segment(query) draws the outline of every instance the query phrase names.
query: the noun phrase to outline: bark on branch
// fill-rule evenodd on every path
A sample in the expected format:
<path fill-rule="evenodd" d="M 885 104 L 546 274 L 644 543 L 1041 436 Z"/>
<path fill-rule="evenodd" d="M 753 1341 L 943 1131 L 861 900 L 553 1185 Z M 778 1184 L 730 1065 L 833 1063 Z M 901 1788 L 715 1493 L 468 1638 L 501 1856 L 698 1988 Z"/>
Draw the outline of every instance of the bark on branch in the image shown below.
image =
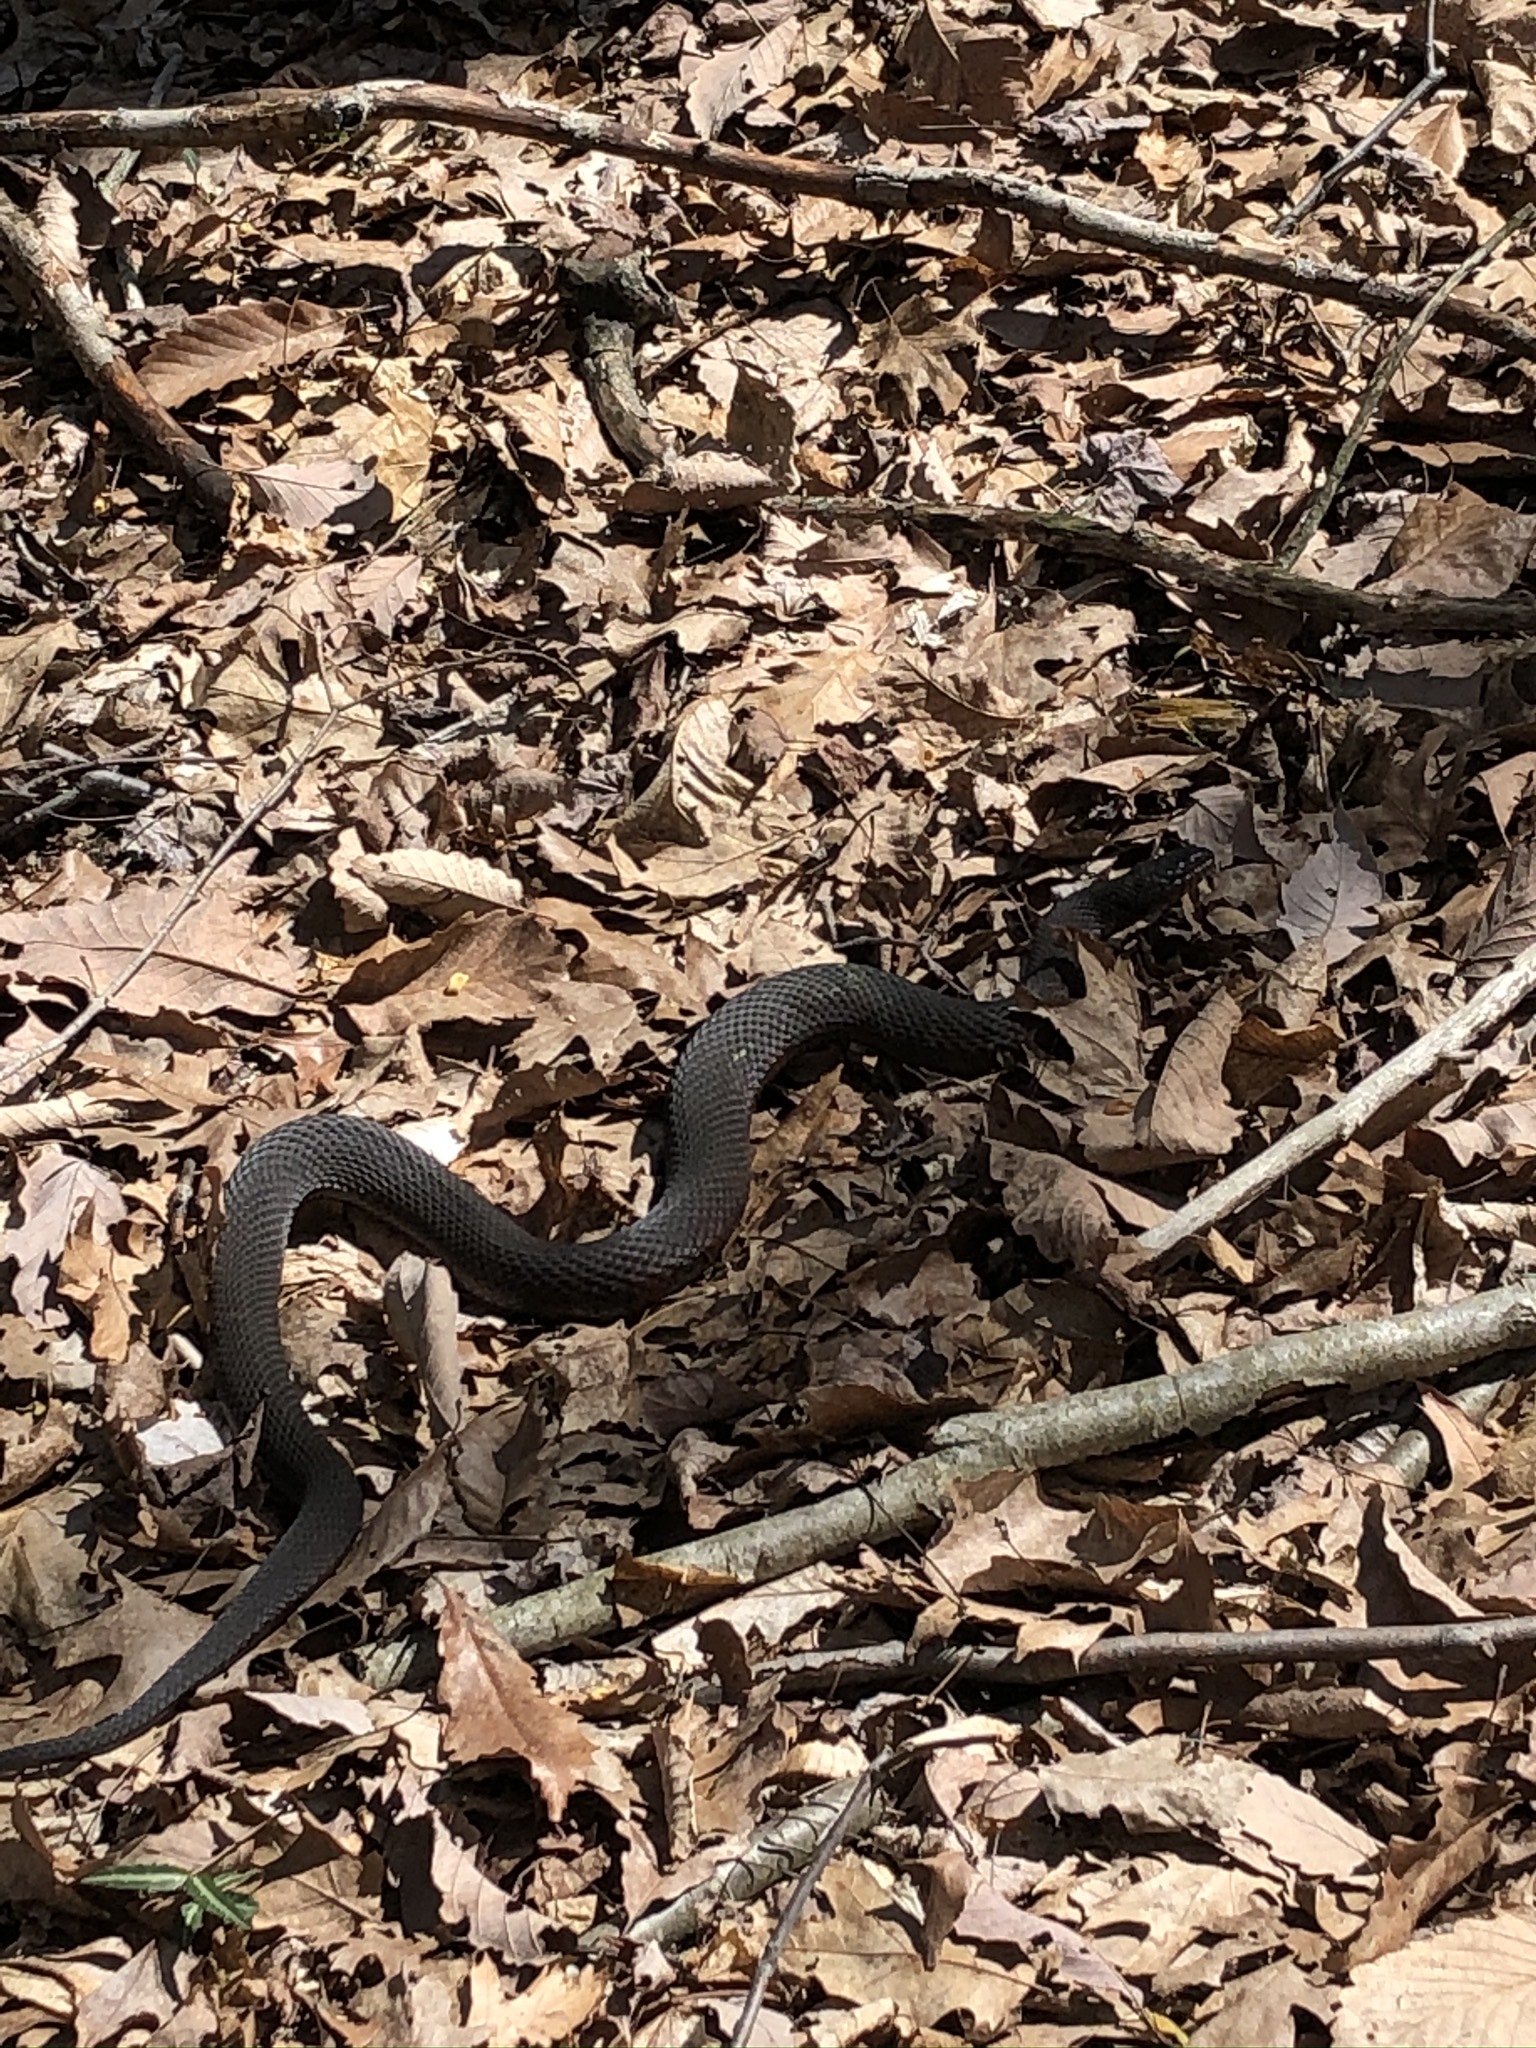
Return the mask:
<path fill-rule="evenodd" d="M 608 117 L 415 81 L 370 81 L 326 90 L 279 90 L 176 109 L 69 109 L 0 118 L 0 157 L 118 144 L 144 148 L 222 147 L 265 142 L 306 148 L 402 119 L 541 140 L 553 148 L 596 151 L 688 172 L 701 179 L 832 198 L 867 211 L 985 209 L 1023 217 L 1041 231 L 1216 277 L 1232 277 L 1310 298 L 1350 303 L 1377 317 L 1411 317 L 1432 293 L 1435 280 L 1406 282 L 1155 221 L 1144 220 L 1013 173 L 974 167 L 844 163 L 768 154 L 701 139 L 634 128 Z M 1459 298 L 1440 309 L 1436 323 L 1444 329 L 1477 336 L 1518 357 L 1536 356 L 1536 328 Z"/>
<path fill-rule="evenodd" d="M 1268 603 L 1304 616 L 1346 622 L 1375 633 L 1531 634 L 1536 628 L 1536 599 L 1523 594 L 1493 599 L 1449 599 L 1416 594 L 1349 589 L 1272 565 L 1224 557 L 1139 524 L 1127 533 L 1071 513 L 974 504 L 937 504 L 919 500 L 783 496 L 766 500 L 766 509 L 831 523 L 873 523 L 959 529 L 980 534 L 1023 537 L 1080 554 L 1118 561 L 1236 601 Z"/>
<path fill-rule="evenodd" d="M 1184 1373 L 951 1420 L 934 1432 L 938 1448 L 877 1482 L 610 1568 L 510 1604 L 487 1617 L 510 1644 L 529 1657 L 662 1614 L 678 1613 L 926 1523 L 946 1513 L 955 1484 L 1002 1470 L 1037 1471 L 1189 1434 L 1206 1435 L 1278 1396 L 1339 1387 L 1361 1390 L 1441 1373 L 1499 1350 L 1536 1346 L 1536 1279 L 1456 1302 L 1364 1322 L 1337 1323 L 1218 1357 Z"/>
<path fill-rule="evenodd" d="M 1136 1248 L 1149 1259 L 1161 1258 L 1225 1220 L 1304 1163 L 1349 1139 L 1409 1088 L 1428 1078 L 1441 1060 L 1465 1051 L 1481 1034 L 1503 1020 L 1536 990 L 1536 947 L 1528 947 L 1505 972 L 1491 979 L 1464 1005 L 1414 1041 L 1325 1110 L 1280 1138 L 1264 1151 L 1207 1188 L 1136 1239 Z"/>

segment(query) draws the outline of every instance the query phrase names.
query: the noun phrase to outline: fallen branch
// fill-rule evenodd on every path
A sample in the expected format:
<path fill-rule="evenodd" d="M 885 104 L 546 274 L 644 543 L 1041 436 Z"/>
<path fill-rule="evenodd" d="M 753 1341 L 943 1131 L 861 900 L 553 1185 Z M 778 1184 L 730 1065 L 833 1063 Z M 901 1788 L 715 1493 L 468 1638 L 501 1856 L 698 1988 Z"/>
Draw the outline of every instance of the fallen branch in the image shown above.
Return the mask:
<path fill-rule="evenodd" d="M 220 465 L 148 391 L 122 356 L 92 300 L 26 213 L 0 192 L 0 249 L 29 286 L 34 301 L 114 415 L 151 458 L 162 460 L 171 473 L 222 527 L 226 525 L 233 505 L 233 481 Z"/>
<path fill-rule="evenodd" d="M 553 147 L 597 152 L 677 169 L 702 179 L 826 197 L 872 211 L 972 208 L 1020 216 L 1042 231 L 1213 276 L 1232 277 L 1313 299 L 1347 302 L 1378 316 L 1411 317 L 1433 289 L 1433 282 L 1411 284 L 1129 215 L 1014 174 L 969 166 L 890 165 L 775 156 L 705 140 L 635 128 L 608 117 L 419 82 L 376 80 L 320 90 L 278 90 L 175 109 L 67 109 L 0 117 L 0 158 L 115 145 L 170 149 L 280 143 L 294 149 L 324 145 L 396 120 L 427 122 L 542 141 Z M 1474 304 L 1455 302 L 1440 310 L 1442 328 L 1479 337 L 1519 358 L 1536 357 L 1536 328 Z"/>
<path fill-rule="evenodd" d="M 781 496 L 765 500 L 765 509 L 830 523 L 886 521 L 894 525 L 953 527 L 980 534 L 1021 537 L 1085 555 L 1113 560 L 1239 601 L 1268 603 L 1313 618 L 1345 621 L 1375 633 L 1529 634 L 1536 630 L 1536 599 L 1523 595 L 1494 599 L 1450 599 L 1412 594 L 1349 589 L 1272 565 L 1218 556 L 1140 524 L 1126 533 L 1071 513 L 973 504 L 938 504 L 915 500 Z"/>
<path fill-rule="evenodd" d="M 1429 1076 L 1441 1059 L 1465 1051 L 1480 1034 L 1503 1020 L 1536 990 L 1536 947 L 1529 946 L 1506 971 L 1489 981 L 1463 1006 L 1421 1036 L 1327 1108 L 1206 1189 L 1134 1240 L 1135 1248 L 1148 1259 L 1161 1257 L 1219 1224 L 1305 1162 L 1349 1139 L 1403 1092 Z"/>
<path fill-rule="evenodd" d="M 1440 1667 L 1456 1661 L 1487 1662 L 1506 1652 L 1536 1646 L 1536 1616 L 1518 1615 L 1425 1624 L 1259 1630 L 1161 1631 L 1141 1636 L 1110 1635 L 1071 1656 L 1059 1650 L 1025 1655 L 1001 1647 L 959 1644 L 927 1645 L 920 1655 L 902 1640 L 842 1649 L 796 1653 L 766 1664 L 756 1676 L 777 1684 L 786 1696 L 826 1696 L 883 1686 L 926 1689 L 963 1683 L 1050 1692 L 1075 1683 L 1128 1674 L 1143 1676 L 1237 1665 L 1335 1665 L 1397 1661 Z"/>
<path fill-rule="evenodd" d="M 933 1432 L 939 1448 L 880 1480 L 741 1527 L 728 1529 L 516 1601 L 486 1617 L 508 1642 L 529 1657 L 660 1614 L 690 1611 L 732 1590 L 755 1585 L 943 1517 L 956 1484 L 1002 1470 L 1042 1470 L 1191 1433 L 1205 1436 L 1280 1395 L 1335 1386 L 1360 1390 L 1435 1375 L 1500 1350 L 1536 1346 L 1536 1278 L 1457 1302 L 1363 1322 L 1344 1322 L 1270 1340 L 1179 1374 L 953 1419 Z"/>
<path fill-rule="evenodd" d="M 894 1753 L 887 1749 L 876 1756 L 850 1785 L 841 1779 L 823 1788 L 823 1798 L 838 1805 L 779 1914 L 772 1934 L 760 1956 L 744 2002 L 731 2033 L 729 2048 L 746 2048 L 754 2040 L 757 2017 L 793 1931 L 809 1903 L 815 1886 L 844 1842 L 866 1831 L 876 1812 L 876 1788 L 894 1763 Z"/>
<path fill-rule="evenodd" d="M 876 1780 L 889 1766 L 889 1757 L 884 1755 L 857 1777 L 823 1785 L 795 1808 L 772 1819 L 738 1854 L 724 1856 L 706 1878 L 637 1919 L 627 1932 L 634 1945 L 655 1942 L 665 1950 L 683 1946 L 719 1915 L 723 1906 L 753 1899 L 796 1871 L 821 1870 L 843 1840 L 866 1829 L 876 1808 Z"/>

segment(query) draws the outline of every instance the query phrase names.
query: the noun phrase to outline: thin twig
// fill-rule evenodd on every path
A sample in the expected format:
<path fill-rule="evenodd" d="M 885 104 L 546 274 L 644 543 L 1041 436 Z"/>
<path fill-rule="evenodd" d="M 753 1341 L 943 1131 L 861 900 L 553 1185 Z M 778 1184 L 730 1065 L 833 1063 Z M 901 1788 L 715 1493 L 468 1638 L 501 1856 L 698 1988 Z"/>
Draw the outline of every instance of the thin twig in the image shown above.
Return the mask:
<path fill-rule="evenodd" d="M 349 702 L 336 705 L 275 784 L 243 815 L 184 888 L 148 940 L 90 1003 L 66 1026 L 45 1043 L 0 1070 L 0 1100 L 8 1100 L 40 1077 L 103 1016 L 137 974 L 148 964 L 221 867 L 237 849 L 247 834 L 290 792 L 305 767 L 313 759 L 341 721 L 357 707 Z"/>
<path fill-rule="evenodd" d="M 1329 190 L 1356 164 L 1365 158 L 1393 127 L 1444 82 L 1447 72 L 1438 60 L 1435 10 L 1436 0 L 1427 0 L 1425 30 L 1425 70 L 1417 84 L 1335 163 L 1322 173 L 1304 197 L 1280 217 L 1274 226 L 1277 236 L 1288 236 L 1316 207 Z"/>
<path fill-rule="evenodd" d="M 865 1823 L 873 1803 L 867 1793 L 857 1804 L 864 1812 L 849 1811 L 863 1778 L 824 1783 L 791 1810 L 777 1814 L 737 1853 L 724 1858 L 705 1878 L 659 1905 L 648 1909 L 629 1927 L 629 1939 L 638 1945 L 653 1942 L 668 1950 L 689 1941 L 726 1905 L 754 1899 L 802 1868 L 844 1814 L 850 1815 L 843 1835 Z"/>
<path fill-rule="evenodd" d="M 1281 570 L 1292 570 L 1321 525 L 1336 496 L 1395 375 L 1446 298 L 1492 257 L 1508 240 L 1536 218 L 1536 205 L 1527 205 L 1498 228 L 1440 283 L 1433 295 L 1405 326 L 1377 365 L 1364 390 L 1354 418 L 1328 472 L 1311 497 L 1277 558 Z"/>
<path fill-rule="evenodd" d="M 766 1995 L 791 1934 L 809 1902 L 813 1889 L 846 1838 L 867 1821 L 871 1798 L 881 1776 L 890 1768 L 895 1752 L 888 1748 L 875 1758 L 852 1784 L 837 1814 L 824 1833 L 784 1907 L 754 1971 L 749 1989 L 731 2036 L 730 2048 L 746 2048 Z"/>
<path fill-rule="evenodd" d="M 1418 1038 L 1330 1106 L 1209 1187 L 1135 1239 L 1136 1248 L 1147 1258 L 1159 1258 L 1216 1226 L 1307 1161 L 1349 1139 L 1403 1092 L 1429 1076 L 1442 1058 L 1465 1051 L 1481 1033 L 1501 1022 L 1536 990 L 1536 945 L 1525 948 L 1510 968 L 1487 983 L 1465 1005 Z"/>
<path fill-rule="evenodd" d="M 1345 621 L 1369 632 L 1528 635 L 1536 629 L 1536 600 L 1524 593 L 1493 599 L 1465 599 L 1352 589 L 1267 564 L 1220 556 L 1140 524 L 1127 533 L 1071 513 L 979 504 L 939 504 L 913 499 L 809 497 L 782 496 L 765 500 L 763 509 L 831 524 L 882 521 L 898 526 L 953 528 L 980 534 L 1024 537 L 1047 545 L 1117 561 L 1240 602 L 1273 605 L 1309 618 Z"/>

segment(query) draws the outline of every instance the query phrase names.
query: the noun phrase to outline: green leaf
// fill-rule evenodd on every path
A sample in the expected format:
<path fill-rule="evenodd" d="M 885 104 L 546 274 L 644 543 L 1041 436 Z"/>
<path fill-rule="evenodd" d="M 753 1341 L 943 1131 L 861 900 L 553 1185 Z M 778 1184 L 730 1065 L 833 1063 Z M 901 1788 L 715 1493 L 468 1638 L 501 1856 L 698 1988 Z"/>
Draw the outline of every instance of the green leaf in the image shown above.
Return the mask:
<path fill-rule="evenodd" d="M 247 1928 L 253 1923 L 257 1910 L 257 1899 L 238 1877 L 188 1872 L 186 1888 L 188 1896 L 182 1913 L 195 1906 L 200 1916 L 205 1913 L 225 1924 Z"/>
<path fill-rule="evenodd" d="M 248 1928 L 253 1922 L 259 1906 L 247 1880 L 231 1874 L 198 1871 L 156 1863 L 114 1865 L 81 1877 L 81 1882 L 103 1888 L 145 1895 L 181 1895 L 181 1919 L 188 1932 L 196 1932 L 207 1917 L 229 1926 Z"/>
<path fill-rule="evenodd" d="M 174 1866 L 147 1863 L 114 1865 L 81 1876 L 79 1882 L 101 1888 L 152 1894 L 172 1894 L 182 1891 L 192 1873 Z"/>

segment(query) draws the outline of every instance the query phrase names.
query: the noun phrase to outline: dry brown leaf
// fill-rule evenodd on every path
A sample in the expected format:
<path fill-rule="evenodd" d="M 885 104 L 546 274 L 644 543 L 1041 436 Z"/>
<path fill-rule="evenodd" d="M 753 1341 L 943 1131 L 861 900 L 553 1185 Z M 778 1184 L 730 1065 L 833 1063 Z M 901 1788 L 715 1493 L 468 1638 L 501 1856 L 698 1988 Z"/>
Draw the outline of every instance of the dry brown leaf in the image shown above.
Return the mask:
<path fill-rule="evenodd" d="M 585 1048 L 584 1059 L 600 1072 L 612 1072 L 641 1035 L 634 997 L 609 984 L 570 980 L 568 954 L 538 921 L 520 913 L 494 912 L 464 920 L 416 945 L 385 945 L 353 971 L 338 995 L 361 1030 L 396 1033 L 441 1022 L 479 1022 L 512 1037 L 511 1026 L 524 1025 L 517 1037 L 519 1065 L 533 1071 Z"/>
<path fill-rule="evenodd" d="M 170 409 L 237 381 L 257 379 L 288 370 L 321 351 L 340 346 L 352 325 L 348 315 L 330 307 L 298 299 L 226 305 L 191 316 L 178 330 L 153 343 L 138 361 L 139 377 L 151 394 Z"/>
<path fill-rule="evenodd" d="M 516 1902 L 487 1875 L 473 1847 L 457 1839 L 413 1769 L 402 1769 L 394 1786 L 382 1848 L 385 1862 L 399 1891 L 399 1922 L 409 1931 L 426 1931 L 437 1941 L 446 1930 L 462 1925 L 465 1938 L 475 1948 L 495 1953 L 514 1965 L 544 1963 L 549 1958 L 551 1922 L 542 1914 Z"/>
<path fill-rule="evenodd" d="M 1350 1946 L 1349 1961 L 1356 1972 L 1378 1958 L 1401 1950 L 1422 1922 L 1449 1895 L 1473 1878 L 1495 1851 L 1504 1813 L 1500 1811 L 1468 1825 L 1455 1825 L 1446 1836 L 1443 1814 L 1432 1841 L 1393 1844 L 1397 1853 L 1383 1874 L 1381 1893 L 1357 1939 Z"/>
<path fill-rule="evenodd" d="M 1092 1820 L 1112 1811 L 1130 1830 L 1179 1833 L 1193 1829 L 1257 1872 L 1338 1885 L 1362 1882 L 1376 1860 L 1377 1848 L 1366 1832 L 1310 1795 L 1252 1764 L 1218 1756 L 1187 1757 L 1181 1737 L 1156 1735 L 1099 1757 L 1078 1756 L 1040 1768 L 1039 1784 L 1054 1811 Z"/>
<path fill-rule="evenodd" d="M 1117 660 L 1135 632 L 1131 613 L 1118 605 L 1080 605 L 1063 617 L 1006 625 L 999 624 L 990 603 L 982 604 L 959 632 L 936 650 L 929 669 L 935 689 L 966 712 L 1009 723 L 1033 720 L 1075 694 L 1115 692 Z"/>
<path fill-rule="evenodd" d="M 68 1411 L 57 1401 L 50 1401 L 43 1415 L 0 1410 L 0 1508 L 37 1490 L 75 1454 L 75 1434 Z M 9 1539 L 0 1523 L 0 1555 Z M 0 1610 L 15 1616 L 16 1606 L 0 1603 Z"/>
<path fill-rule="evenodd" d="M 1506 969 L 1536 938 L 1536 848 L 1527 840 L 1512 847 L 1488 905 L 1468 936 L 1463 959 L 1464 972 L 1474 985 Z"/>
<path fill-rule="evenodd" d="M 1239 1935 L 1251 1944 L 1283 1937 L 1286 1925 L 1280 1888 L 1269 1878 L 1205 1858 L 1141 1852 L 1131 1859 L 1126 1881 L 1107 1887 L 1096 1897 L 1084 1900 L 1081 1934 L 1092 1938 L 1096 1951 L 1138 1981 L 1185 1989 L 1201 1983 L 1221 1983 L 1230 1954 L 1222 1937 Z"/>
<path fill-rule="evenodd" d="M 955 1489 L 956 1515 L 949 1529 L 928 1547 L 928 1569 L 938 1587 L 960 1594 L 995 1593 L 1048 1583 L 1083 1585 L 1091 1576 L 1079 1546 L 1094 1520 L 1090 1511 L 1054 1507 L 1042 1498 L 1039 1482 L 1032 1474 L 1021 1480 L 1002 1475 Z"/>
<path fill-rule="evenodd" d="M 468 2031 L 478 2041 L 526 2044 L 526 2048 L 557 2048 L 557 2044 L 582 2039 L 611 1988 L 596 1965 L 563 1960 L 546 1966 L 523 1990 L 510 1989 L 490 1957 L 478 1957 L 471 1966 Z"/>
<path fill-rule="evenodd" d="M 1120 1239 L 1100 1177 L 1055 1154 L 1028 1151 L 1018 1147 L 995 1144 L 990 1149 L 991 1169 L 1003 1189 L 1005 1207 L 1016 1228 L 1033 1239 L 1045 1256 L 1082 1273 L 1098 1269 Z"/>
<path fill-rule="evenodd" d="M 0 1516 L 0 1597 L 4 1611 L 25 1635 L 40 1639 L 83 1622 L 94 1610 L 95 1604 L 86 1591 L 88 1561 L 79 1541 L 66 1532 L 70 1521 L 89 1497 L 78 1487 L 59 1487 L 36 1502 L 23 1503 Z"/>
<path fill-rule="evenodd" d="M 408 1252 L 394 1259 L 386 1276 L 382 1302 L 391 1335 L 404 1357 L 416 1367 L 427 1398 L 435 1436 L 457 1432 L 464 1418 L 464 1363 L 458 1343 L 458 1294 L 451 1275 L 443 1265 Z"/>
<path fill-rule="evenodd" d="M 1341 1048 L 1340 1036 L 1330 1024 L 1320 1021 L 1288 1029 L 1280 1028 L 1255 1015 L 1244 1015 L 1234 1033 L 1222 1076 L 1235 1100 L 1250 1103 L 1266 1099 L 1278 1084 L 1325 1065 Z"/>
<path fill-rule="evenodd" d="M 22 1723 L 8 1739 L 24 1740 L 86 1724 L 135 1701 L 169 1665 L 204 1633 L 206 1618 L 165 1600 L 124 1578 L 116 1601 L 67 1628 L 52 1652 L 56 1663 L 63 1671 L 104 1660 L 117 1662 L 115 1674 L 106 1686 L 82 1685 L 61 1710 L 58 1696 L 52 1697 L 44 1725 Z M 79 1587 L 79 1551 L 72 1546 L 47 1553 L 52 1567 L 73 1573 L 72 1584 Z M 139 1738 L 121 1753 L 139 1766 L 153 1751 L 156 1739 Z M 27 1553 L 29 1571 L 38 1554 L 31 1544 Z"/>
<path fill-rule="evenodd" d="M 1453 485 L 1443 498 L 1418 498 L 1410 507 L 1390 551 L 1391 571 L 1380 587 L 1394 591 L 1434 593 L 1447 596 L 1498 596 L 1510 589 L 1525 567 L 1536 533 L 1536 518 L 1485 500 L 1463 485 Z"/>
<path fill-rule="evenodd" d="M 1139 1141 L 1176 1159 L 1224 1157 L 1236 1142 L 1242 1127 L 1222 1081 L 1223 1066 L 1241 1019 L 1241 1005 L 1225 991 L 1218 991 L 1174 1042 L 1148 1101 L 1138 1110 L 1137 1133 Z"/>
<path fill-rule="evenodd" d="M 519 1654 L 487 1627 L 457 1594 L 449 1592 L 438 1632 L 443 1664 L 438 1687 L 448 1709 L 444 1744 L 457 1762 L 469 1762 L 514 1755 L 526 1764 L 554 1823 L 562 1821 L 571 1793 L 592 1780 L 596 1749 L 581 1723 L 569 1709 L 541 1692 L 532 1669 Z"/>
<path fill-rule="evenodd" d="M 254 918 L 220 893 L 201 896 L 114 1000 L 115 1008 L 151 1023 L 166 1015 L 185 1020 L 223 1012 L 268 1019 L 282 1016 L 297 995 L 298 950 L 275 935 L 259 933 Z M 51 995 L 60 987 L 98 996 L 158 932 L 179 893 L 175 886 L 129 881 L 108 902 L 61 905 L 48 910 L 0 912 L 0 945 L 18 949 L 21 958 L 0 963 L 0 978 L 19 998 Z"/>
<path fill-rule="evenodd" d="M 892 1999 L 903 2024 L 928 2030 L 951 2016 L 962 2016 L 969 2037 L 995 2034 L 1006 2027 L 1030 1991 L 1035 1972 L 986 1960 L 954 1939 L 944 1942 L 932 1967 L 924 1965 L 895 1906 L 894 1879 L 873 1864 L 844 1853 L 830 1865 L 817 1888 L 827 1910 L 806 1914 L 793 1929 L 785 1954 L 784 1971 L 800 1982 L 817 1982 L 829 1996 L 860 2005 L 879 1999 Z"/>
<path fill-rule="evenodd" d="M 1228 1984 L 1201 2008 L 1199 2022 L 1188 2037 L 1192 2048 L 1239 2048 L 1239 2044 L 1254 2042 L 1294 2044 L 1297 2031 L 1295 2014 L 1299 2011 L 1323 2028 L 1332 2015 L 1332 1995 L 1312 1982 L 1292 1957 L 1288 1955 L 1245 1973 Z"/>
<path fill-rule="evenodd" d="M 957 1940 L 1011 1952 L 1026 1958 L 1044 1949 L 1056 1974 L 1067 1984 L 1093 1993 L 1128 2016 L 1138 2014 L 1142 2001 L 1097 1941 L 1055 1919 L 1020 1908 L 994 1884 L 976 1883 L 966 1900 L 954 1930 Z"/>

